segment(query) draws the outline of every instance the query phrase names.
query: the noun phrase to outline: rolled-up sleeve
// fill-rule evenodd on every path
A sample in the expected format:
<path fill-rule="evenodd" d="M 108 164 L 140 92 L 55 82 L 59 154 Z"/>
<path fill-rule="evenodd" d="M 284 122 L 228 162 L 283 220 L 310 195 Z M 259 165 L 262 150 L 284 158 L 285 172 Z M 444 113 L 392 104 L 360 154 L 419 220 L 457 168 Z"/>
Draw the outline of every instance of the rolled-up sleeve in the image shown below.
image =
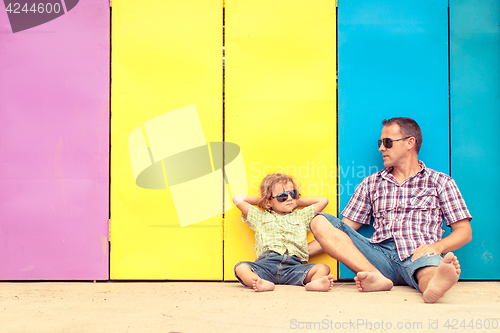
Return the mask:
<path fill-rule="evenodd" d="M 247 216 L 243 214 L 241 214 L 241 218 L 243 222 L 247 224 L 250 228 L 251 230 L 255 231 L 256 225 L 255 226 L 256 221 L 259 221 L 263 211 L 254 206 L 249 204 Z"/>
<path fill-rule="evenodd" d="M 441 205 L 441 209 L 443 213 L 446 220 L 446 224 L 449 225 L 464 219 L 472 220 L 472 217 L 458 188 L 458 187 L 453 179 L 450 179 L 438 192 L 439 198 Z"/>
<path fill-rule="evenodd" d="M 371 214 L 372 208 L 371 201 L 368 194 L 367 188 L 368 182 L 368 178 L 365 178 L 359 185 L 356 189 L 355 192 L 342 212 L 343 216 L 355 222 L 363 224 L 370 224 Z"/>

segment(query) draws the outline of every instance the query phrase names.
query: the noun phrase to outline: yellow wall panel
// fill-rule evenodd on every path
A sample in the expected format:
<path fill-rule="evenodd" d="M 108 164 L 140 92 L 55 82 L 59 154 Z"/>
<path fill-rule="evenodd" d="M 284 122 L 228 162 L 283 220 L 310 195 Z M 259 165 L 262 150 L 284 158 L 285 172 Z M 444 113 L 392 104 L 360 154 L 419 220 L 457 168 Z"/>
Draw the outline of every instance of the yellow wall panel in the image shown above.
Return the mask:
<path fill-rule="evenodd" d="M 214 164 L 221 164 L 213 159 L 209 142 L 222 142 L 222 0 L 150 1 L 140 2 L 129 0 L 113 1 L 112 58 L 111 210 L 111 265 L 110 274 L 112 279 L 198 279 L 215 280 L 222 279 L 222 172 L 214 170 Z M 207 200 L 207 193 L 221 193 L 212 196 Z M 200 189 L 187 195 L 192 188 Z M 208 205 L 213 211 L 204 210 Z M 196 181 L 204 182 L 200 187 Z"/>
<path fill-rule="evenodd" d="M 336 12 L 335 1 L 327 0 L 302 1 L 226 0 L 225 13 L 226 21 L 225 30 L 226 40 L 225 107 L 226 141 L 240 145 L 246 169 L 249 195 L 257 195 L 260 182 L 266 174 L 279 171 L 292 175 L 299 181 L 302 196 L 327 196 L 330 202 L 324 212 L 337 214 L 336 179 L 337 154 L 336 149 Z M 241 221 L 239 210 L 234 207 L 226 213 L 224 224 L 224 280 L 235 280 L 233 268 L 238 261 L 255 260 L 254 245 L 254 233 Z M 336 261 L 325 255 L 314 257 L 310 262 L 324 262 L 330 266 L 333 273 L 337 272 Z"/>

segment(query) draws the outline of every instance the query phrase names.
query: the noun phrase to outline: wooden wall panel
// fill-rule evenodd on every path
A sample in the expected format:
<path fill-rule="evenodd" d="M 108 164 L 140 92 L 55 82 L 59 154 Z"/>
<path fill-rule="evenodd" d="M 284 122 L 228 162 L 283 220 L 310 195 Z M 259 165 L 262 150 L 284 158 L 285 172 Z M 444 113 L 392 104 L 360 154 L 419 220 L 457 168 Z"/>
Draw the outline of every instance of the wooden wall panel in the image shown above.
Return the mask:
<path fill-rule="evenodd" d="M 326 196 L 331 200 L 325 212 L 336 213 L 336 9 L 334 1 L 318 0 L 306 2 L 302 1 L 256 1 L 226 0 L 226 20 L 225 115 L 226 141 L 237 144 L 241 149 L 247 176 L 249 195 L 257 195 L 260 182 L 266 174 L 278 171 L 284 172 L 296 177 L 302 186 L 301 193 L 306 196 Z M 241 220 L 239 211 L 235 206 L 225 214 L 224 275 L 225 280 L 235 280 L 233 268 L 239 261 L 255 259 L 254 246 L 254 234 Z M 325 262 L 332 268 L 332 272 L 336 272 L 336 262 L 324 255 L 313 260 Z"/>
<path fill-rule="evenodd" d="M 105 0 L 72 1 L 75 6 L 62 8 L 60 1 L 40 3 L 53 14 L 31 13 L 6 11 L 2 4 L 0 11 L 0 280 L 108 280 L 109 104 L 109 2 Z"/>
<path fill-rule="evenodd" d="M 382 127 L 381 120 L 399 116 L 414 118 L 422 129 L 423 142 L 419 157 L 428 167 L 449 174 L 449 113 L 448 90 L 448 17 L 446 0 L 427 0 L 415 2 L 406 2 L 391 0 L 344 0 L 339 3 L 338 14 L 339 84 L 339 180 L 340 212 L 344 209 L 355 189 L 364 177 L 383 168 L 383 163 L 377 144 Z M 354 276 L 344 265 L 340 265 L 340 278 L 350 278 Z M 366 236 L 370 236 L 374 230 L 370 227 L 364 227 L 359 231 Z"/>
<path fill-rule="evenodd" d="M 500 207 L 500 197 L 497 190 L 500 186 L 500 177 L 495 170 L 500 163 L 500 150 L 496 145 L 498 129 L 500 128 L 500 17 L 500 1 L 466 1 L 452 0 L 450 4 L 451 116 L 451 173 L 459 186 L 473 217 L 472 223 L 473 239 L 471 243 L 456 252 L 461 264 L 462 271 L 461 278 L 468 279 L 500 279 L 500 263 L 498 258 L 500 254 L 500 227 L 492 215 L 492 208 Z"/>
<path fill-rule="evenodd" d="M 112 117 L 111 184 L 111 279 L 167 279 L 222 280 L 222 171 L 212 169 L 223 160 L 215 161 L 209 143 L 222 142 L 222 0 L 158 1 L 140 2 L 129 0 L 113 2 Z"/>

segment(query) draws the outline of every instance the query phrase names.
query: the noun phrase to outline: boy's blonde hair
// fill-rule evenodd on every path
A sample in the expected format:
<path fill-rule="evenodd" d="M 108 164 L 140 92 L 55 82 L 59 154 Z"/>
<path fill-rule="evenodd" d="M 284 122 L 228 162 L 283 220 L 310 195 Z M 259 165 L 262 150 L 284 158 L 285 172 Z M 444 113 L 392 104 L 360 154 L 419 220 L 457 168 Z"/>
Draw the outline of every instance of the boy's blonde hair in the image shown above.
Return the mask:
<path fill-rule="evenodd" d="M 262 181 L 260 185 L 260 198 L 258 204 L 261 208 L 266 209 L 266 210 L 271 208 L 271 198 L 273 195 L 273 190 L 275 186 L 280 184 L 286 186 L 289 181 L 293 184 L 294 189 L 298 190 L 298 187 L 294 179 L 290 176 L 285 174 L 279 173 L 274 173 L 266 176 Z"/>

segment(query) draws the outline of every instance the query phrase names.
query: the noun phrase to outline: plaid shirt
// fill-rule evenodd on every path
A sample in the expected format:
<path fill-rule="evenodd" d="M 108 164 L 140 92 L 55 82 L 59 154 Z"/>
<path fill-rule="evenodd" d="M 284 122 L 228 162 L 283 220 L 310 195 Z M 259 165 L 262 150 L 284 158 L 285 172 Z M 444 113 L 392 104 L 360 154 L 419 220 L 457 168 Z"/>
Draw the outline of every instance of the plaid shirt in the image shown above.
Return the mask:
<path fill-rule="evenodd" d="M 448 226 L 463 219 L 472 219 L 459 190 L 453 179 L 448 175 L 426 168 L 423 162 L 419 161 L 422 170 L 413 176 L 407 179 L 400 185 L 391 173 L 392 168 L 386 168 L 365 178 L 360 184 L 344 210 L 342 215 L 353 221 L 364 224 L 369 224 L 372 215 L 375 232 L 371 238 L 370 243 L 377 243 L 394 237 L 400 260 L 406 260 L 421 244 L 431 244 L 441 240 L 444 232 L 442 226 L 445 218 Z"/>
<path fill-rule="evenodd" d="M 242 221 L 246 223 L 255 233 L 255 251 L 258 256 L 269 249 L 282 255 L 288 250 L 288 255 L 294 255 L 301 259 L 304 263 L 307 261 L 309 256 L 308 252 L 307 233 L 309 230 L 309 223 L 314 216 L 314 205 L 307 206 L 303 209 L 298 209 L 286 214 L 279 214 L 271 210 L 262 210 L 250 204 L 246 218 L 242 213 Z"/>

